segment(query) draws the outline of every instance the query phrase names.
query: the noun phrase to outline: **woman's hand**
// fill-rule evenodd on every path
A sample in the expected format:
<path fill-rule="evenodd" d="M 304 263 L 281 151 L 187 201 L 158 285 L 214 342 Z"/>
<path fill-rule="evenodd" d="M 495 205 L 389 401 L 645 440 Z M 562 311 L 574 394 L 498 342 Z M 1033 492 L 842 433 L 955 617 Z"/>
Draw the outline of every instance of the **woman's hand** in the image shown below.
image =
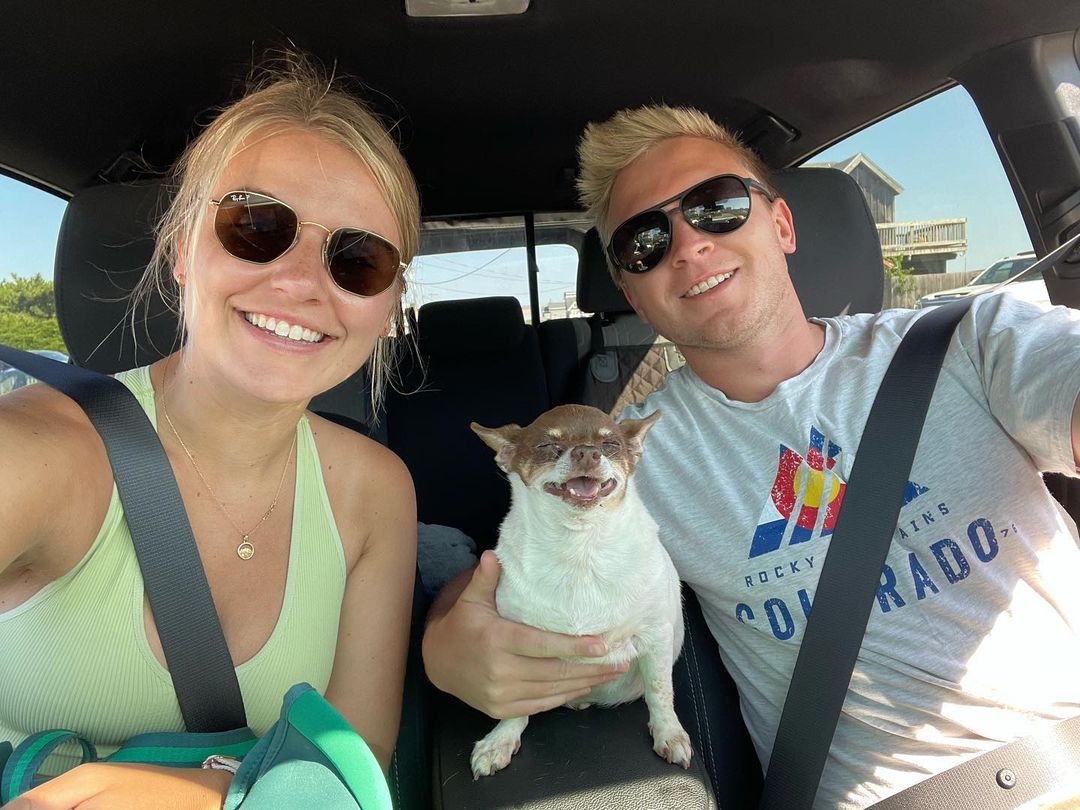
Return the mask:
<path fill-rule="evenodd" d="M 166 767 L 126 763 L 92 763 L 79 766 L 23 794 L 4 806 L 4 810 L 221 810 L 233 775 L 224 771 Z"/>

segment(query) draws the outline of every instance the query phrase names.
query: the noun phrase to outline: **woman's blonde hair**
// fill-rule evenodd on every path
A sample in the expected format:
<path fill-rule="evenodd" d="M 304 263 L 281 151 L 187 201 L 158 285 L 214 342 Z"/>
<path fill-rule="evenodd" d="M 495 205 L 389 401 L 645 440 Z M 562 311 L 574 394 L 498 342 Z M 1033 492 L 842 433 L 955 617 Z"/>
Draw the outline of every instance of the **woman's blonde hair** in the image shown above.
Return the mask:
<path fill-rule="evenodd" d="M 762 160 L 733 133 L 696 108 L 661 105 L 648 105 L 637 108 L 621 110 L 605 121 L 587 124 L 578 145 L 579 173 L 577 183 L 580 200 L 605 245 L 611 237 L 606 222 L 613 187 L 619 173 L 640 156 L 662 141 L 678 137 L 696 137 L 714 141 L 731 150 L 744 164 L 749 173 L 769 188 L 773 187 L 769 171 Z M 616 284 L 620 284 L 619 269 L 609 266 L 609 270 Z"/>
<path fill-rule="evenodd" d="M 261 69 L 252 79 L 243 98 L 223 108 L 219 115 L 189 144 L 172 169 L 172 183 L 176 192 L 158 225 L 153 256 L 133 295 L 133 302 L 146 304 L 156 292 L 179 315 L 181 340 L 186 330 L 179 288 L 172 272 L 183 251 L 191 255 L 214 188 L 229 161 L 253 134 L 267 135 L 297 129 L 314 133 L 354 153 L 369 168 L 401 232 L 402 262 L 410 263 L 419 247 L 420 205 L 414 177 L 386 127 L 366 105 L 304 55 L 288 52 L 275 64 Z M 377 415 L 385 387 L 393 375 L 399 342 L 380 336 L 368 362 L 372 407 Z M 404 321 L 401 295 L 394 306 L 391 334 L 402 334 Z"/>

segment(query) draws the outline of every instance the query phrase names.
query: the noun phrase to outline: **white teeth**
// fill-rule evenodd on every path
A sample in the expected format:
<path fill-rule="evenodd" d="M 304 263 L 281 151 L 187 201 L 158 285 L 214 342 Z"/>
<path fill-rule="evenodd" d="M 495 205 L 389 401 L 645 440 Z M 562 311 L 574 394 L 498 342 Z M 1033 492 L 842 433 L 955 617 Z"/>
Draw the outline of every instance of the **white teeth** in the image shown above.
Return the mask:
<path fill-rule="evenodd" d="M 734 271 L 715 275 L 695 285 L 686 292 L 686 297 L 694 297 L 718 285 L 731 277 Z"/>
<path fill-rule="evenodd" d="M 289 340 L 316 343 L 323 339 L 324 334 L 303 326 L 291 324 L 262 314 L 244 313 L 245 319 L 251 324 Z"/>

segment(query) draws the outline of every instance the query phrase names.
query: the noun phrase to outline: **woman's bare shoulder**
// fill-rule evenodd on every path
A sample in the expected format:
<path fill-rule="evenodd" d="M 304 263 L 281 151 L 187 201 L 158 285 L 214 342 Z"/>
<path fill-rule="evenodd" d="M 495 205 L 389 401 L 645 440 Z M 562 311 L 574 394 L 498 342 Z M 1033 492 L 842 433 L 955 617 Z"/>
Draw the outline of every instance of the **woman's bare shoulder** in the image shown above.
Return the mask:
<path fill-rule="evenodd" d="M 35 545 L 48 544 L 52 539 L 65 535 L 73 525 L 85 525 L 90 512 L 102 517 L 112 490 L 111 470 L 100 439 L 81 408 L 66 396 L 42 384 L 20 389 L 0 397 L 0 514 L 16 516 L 5 523 L 4 540 L 0 540 L 0 569 Z"/>
<path fill-rule="evenodd" d="M 383 522 L 406 522 L 415 527 L 415 498 L 411 476 L 406 466 L 393 451 L 364 435 L 312 414 L 310 420 L 320 457 L 325 484 L 347 552 L 350 541 L 348 527 L 360 529 L 353 539 L 359 546 L 363 546 L 370 532 Z"/>
<path fill-rule="evenodd" d="M 309 419 L 323 465 L 324 473 L 329 470 L 337 477 L 349 478 L 358 484 L 367 479 L 377 479 L 402 473 L 408 474 L 404 464 L 393 451 L 367 436 L 314 414 L 309 414 Z"/>
<path fill-rule="evenodd" d="M 6 467 L 19 456 L 24 461 L 29 453 L 47 462 L 57 456 L 71 458 L 73 462 L 84 454 L 104 453 L 100 439 L 81 407 L 68 397 L 42 383 L 22 388 L 0 397 L 0 434 L 3 438 L 0 466 Z"/>

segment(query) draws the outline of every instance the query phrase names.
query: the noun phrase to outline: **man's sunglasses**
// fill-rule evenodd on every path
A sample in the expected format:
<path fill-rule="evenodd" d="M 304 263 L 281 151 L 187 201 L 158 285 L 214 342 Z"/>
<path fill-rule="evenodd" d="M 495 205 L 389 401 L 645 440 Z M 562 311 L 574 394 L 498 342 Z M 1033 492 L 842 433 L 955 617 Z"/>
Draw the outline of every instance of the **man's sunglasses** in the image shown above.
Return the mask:
<path fill-rule="evenodd" d="M 629 273 L 644 273 L 658 266 L 664 259 L 672 243 L 671 211 L 664 209 L 676 201 L 684 219 L 696 229 L 713 234 L 725 234 L 736 230 L 748 221 L 751 211 L 751 190 L 758 190 L 771 202 L 777 197 L 773 192 L 756 180 L 731 174 L 723 174 L 706 180 L 654 206 L 629 218 L 615 229 L 607 248 L 610 259 L 615 267 Z"/>
<path fill-rule="evenodd" d="M 208 201 L 215 207 L 214 230 L 219 243 L 232 256 L 246 262 L 265 264 L 272 262 L 284 255 L 297 243 L 302 225 L 312 225 L 328 232 L 322 251 L 323 261 L 334 283 L 343 291 L 363 297 L 375 296 L 389 289 L 406 266 L 401 260 L 399 249 L 382 236 L 364 229 L 345 227 L 331 230 L 318 223 L 300 220 L 294 210 L 284 202 L 261 193 L 244 190 L 226 192 L 220 199 Z"/>

